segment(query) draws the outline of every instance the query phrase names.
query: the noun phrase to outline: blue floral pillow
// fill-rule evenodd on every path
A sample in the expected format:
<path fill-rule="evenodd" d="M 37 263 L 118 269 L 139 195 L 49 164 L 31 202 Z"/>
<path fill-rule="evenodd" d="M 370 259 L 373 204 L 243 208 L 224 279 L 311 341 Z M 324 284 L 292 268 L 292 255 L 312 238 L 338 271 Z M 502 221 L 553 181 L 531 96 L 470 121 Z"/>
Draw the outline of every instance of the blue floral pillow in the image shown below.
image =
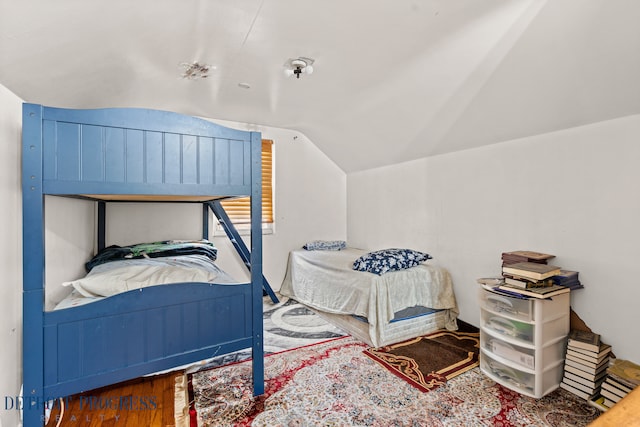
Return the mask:
<path fill-rule="evenodd" d="M 424 261 L 433 258 L 428 254 L 408 249 L 391 248 L 368 253 L 362 256 L 355 261 L 353 265 L 353 269 L 359 271 L 363 271 L 381 275 L 387 272 L 407 269 L 418 265 Z"/>
<path fill-rule="evenodd" d="M 346 241 L 339 240 L 331 241 L 317 240 L 306 243 L 304 246 L 303 244 L 303 249 L 311 251 L 314 250 L 341 250 L 346 248 Z"/>

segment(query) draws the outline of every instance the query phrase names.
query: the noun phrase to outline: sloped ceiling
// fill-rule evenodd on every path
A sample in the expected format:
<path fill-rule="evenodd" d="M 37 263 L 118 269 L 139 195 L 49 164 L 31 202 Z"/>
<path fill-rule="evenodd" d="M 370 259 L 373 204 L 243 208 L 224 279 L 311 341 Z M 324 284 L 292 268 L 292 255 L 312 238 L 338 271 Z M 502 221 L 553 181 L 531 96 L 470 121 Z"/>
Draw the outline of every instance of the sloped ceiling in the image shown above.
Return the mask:
<path fill-rule="evenodd" d="M 25 101 L 66 108 L 137 107 L 162 109 L 211 118 L 293 129 L 305 134 L 346 172 L 356 171 L 640 113 L 640 2 L 636 0 L 197 0 L 55 0 L 0 0 L 0 83 Z M 284 61 L 299 56 L 315 58 L 314 73 L 297 79 L 283 76 Z M 207 79 L 183 79 L 181 64 L 195 61 L 215 67 Z"/>

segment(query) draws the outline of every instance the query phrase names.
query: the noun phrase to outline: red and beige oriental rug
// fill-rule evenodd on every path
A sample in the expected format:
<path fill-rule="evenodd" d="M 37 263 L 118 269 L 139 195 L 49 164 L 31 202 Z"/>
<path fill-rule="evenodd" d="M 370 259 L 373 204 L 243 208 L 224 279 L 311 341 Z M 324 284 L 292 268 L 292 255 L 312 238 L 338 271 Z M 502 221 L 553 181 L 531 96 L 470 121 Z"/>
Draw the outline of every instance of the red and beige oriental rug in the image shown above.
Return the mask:
<path fill-rule="evenodd" d="M 191 374 L 176 386 L 176 396 L 185 396 L 187 387 L 192 388 L 191 399 L 192 418 L 185 417 L 179 426 L 288 426 L 499 426 L 585 426 L 599 415 L 598 410 L 566 391 L 560 389 L 538 400 L 516 393 L 497 384 L 485 376 L 475 367 L 442 383 L 439 387 L 424 392 L 382 366 L 364 353 L 368 346 L 350 337 L 343 337 L 295 349 L 272 354 L 265 357 L 265 394 L 257 398 L 252 397 L 251 376 L 251 361 L 245 361 Z M 176 411 L 184 406 L 184 415 L 188 413 L 189 406 L 182 398 L 182 403 L 176 402 Z"/>

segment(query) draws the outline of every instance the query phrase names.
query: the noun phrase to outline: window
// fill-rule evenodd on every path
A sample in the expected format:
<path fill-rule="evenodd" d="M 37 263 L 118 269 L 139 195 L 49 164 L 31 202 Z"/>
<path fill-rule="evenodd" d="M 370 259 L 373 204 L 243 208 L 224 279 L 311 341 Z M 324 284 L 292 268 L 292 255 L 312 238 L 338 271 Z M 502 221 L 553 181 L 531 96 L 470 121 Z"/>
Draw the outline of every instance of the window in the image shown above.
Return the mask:
<path fill-rule="evenodd" d="M 273 140 L 262 140 L 262 220 L 263 228 L 270 228 L 274 221 L 273 218 Z M 245 228 L 249 226 L 251 221 L 250 210 L 250 197 L 245 197 L 241 198 L 231 199 L 220 202 L 234 225 L 239 228 Z"/>

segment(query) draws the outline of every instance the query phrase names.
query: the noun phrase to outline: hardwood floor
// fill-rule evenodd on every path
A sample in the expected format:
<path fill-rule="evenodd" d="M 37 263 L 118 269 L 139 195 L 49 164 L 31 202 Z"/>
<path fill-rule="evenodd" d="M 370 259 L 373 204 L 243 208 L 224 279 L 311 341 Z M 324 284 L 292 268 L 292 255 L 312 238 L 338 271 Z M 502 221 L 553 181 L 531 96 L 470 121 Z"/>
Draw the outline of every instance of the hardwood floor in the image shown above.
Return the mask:
<path fill-rule="evenodd" d="M 627 427 L 636 427 L 640 426 L 640 387 L 636 387 L 632 392 L 627 395 L 617 403 L 610 409 L 604 413 L 592 423 L 588 427 L 618 427 L 622 426 Z"/>
<path fill-rule="evenodd" d="M 183 372 L 172 372 L 167 374 L 150 377 L 145 377 L 67 397 L 60 427 L 156 427 L 175 427 L 174 414 L 174 390 L 175 378 Z M 60 419 L 60 410 L 59 405 L 54 405 L 47 427 L 57 427 Z"/>

